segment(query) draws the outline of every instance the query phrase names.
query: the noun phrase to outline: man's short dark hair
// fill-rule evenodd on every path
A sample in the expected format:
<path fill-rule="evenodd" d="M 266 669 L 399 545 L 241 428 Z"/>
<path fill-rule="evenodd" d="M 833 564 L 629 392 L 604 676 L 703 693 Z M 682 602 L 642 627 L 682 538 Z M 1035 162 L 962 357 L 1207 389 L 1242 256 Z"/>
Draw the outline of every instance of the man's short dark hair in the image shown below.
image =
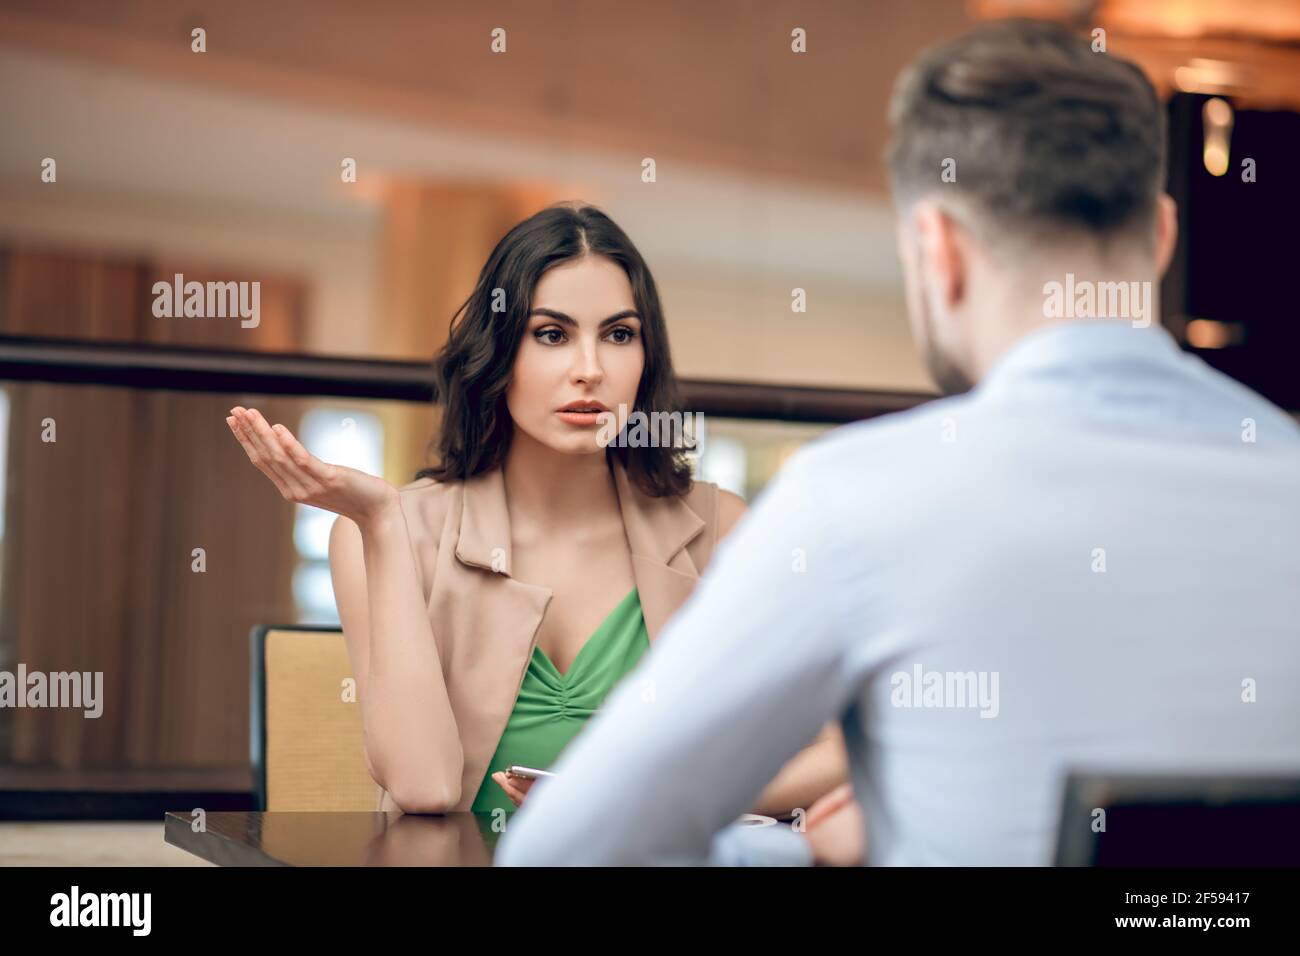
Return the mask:
<path fill-rule="evenodd" d="M 900 75 L 889 107 L 893 138 L 886 155 L 893 189 L 900 209 L 924 195 L 949 195 L 969 208 L 993 236 L 1028 238 L 1067 230 L 1103 239 L 1138 234 L 1151 223 L 1165 176 L 1165 111 L 1153 87 L 1135 64 L 1094 49 L 1091 41 L 1047 21 L 1010 20 L 987 25 L 949 43 L 929 48 Z"/>

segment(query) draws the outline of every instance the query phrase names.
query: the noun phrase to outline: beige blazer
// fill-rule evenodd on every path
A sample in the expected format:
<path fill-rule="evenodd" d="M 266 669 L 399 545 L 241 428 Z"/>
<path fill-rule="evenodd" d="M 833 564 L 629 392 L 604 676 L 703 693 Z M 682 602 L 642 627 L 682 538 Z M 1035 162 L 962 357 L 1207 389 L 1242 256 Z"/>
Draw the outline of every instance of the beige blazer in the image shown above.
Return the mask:
<path fill-rule="evenodd" d="M 452 810 L 469 810 L 505 728 L 534 649 L 537 632 L 551 596 L 550 590 L 518 581 L 511 576 L 511 539 L 503 476 L 499 468 L 462 482 L 441 482 L 425 477 L 402 488 L 400 496 L 455 721 L 464 757 L 460 801 Z M 683 497 L 656 498 L 639 491 L 616 460 L 611 459 L 620 509 L 631 554 L 634 579 L 652 645 L 673 613 L 686 601 L 712 555 L 718 535 L 718 486 L 700 481 Z M 382 785 L 378 791 L 378 810 L 398 809 Z"/>

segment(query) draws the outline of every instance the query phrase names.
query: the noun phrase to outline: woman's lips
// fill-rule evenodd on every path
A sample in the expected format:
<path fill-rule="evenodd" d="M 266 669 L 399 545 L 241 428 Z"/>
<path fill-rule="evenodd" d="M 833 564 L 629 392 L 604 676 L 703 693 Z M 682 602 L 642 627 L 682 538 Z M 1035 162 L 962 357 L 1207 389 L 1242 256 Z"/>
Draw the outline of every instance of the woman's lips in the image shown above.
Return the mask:
<path fill-rule="evenodd" d="M 576 402 L 559 409 L 556 413 L 563 421 L 571 425 L 589 427 L 599 423 L 600 415 L 609 412 L 601 402 Z"/>
<path fill-rule="evenodd" d="M 569 424 L 580 426 L 590 426 L 598 423 L 601 412 L 595 411 L 573 411 L 561 410 L 556 413 L 561 419 L 561 420 Z"/>

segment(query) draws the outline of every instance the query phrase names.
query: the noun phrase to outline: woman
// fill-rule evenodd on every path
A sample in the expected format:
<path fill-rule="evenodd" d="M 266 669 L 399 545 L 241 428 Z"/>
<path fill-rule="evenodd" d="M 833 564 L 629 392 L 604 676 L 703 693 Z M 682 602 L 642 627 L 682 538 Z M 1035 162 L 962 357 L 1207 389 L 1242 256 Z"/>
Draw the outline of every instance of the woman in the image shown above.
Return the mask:
<path fill-rule="evenodd" d="M 251 459 L 289 499 L 338 513 L 329 544 L 334 591 L 362 706 L 367 764 L 380 789 L 380 808 L 414 812 L 512 810 L 522 802 L 532 782 L 505 774 L 511 764 L 546 768 L 646 650 L 693 587 L 717 544 L 744 512 L 743 500 L 708 483 L 692 481 L 681 447 L 630 447 L 607 436 L 625 432 L 632 412 L 674 411 L 676 395 L 665 326 L 652 274 L 627 236 L 602 211 L 563 203 L 519 223 L 495 246 L 435 362 L 437 394 L 443 406 L 437 462 L 399 490 L 377 477 L 315 460 L 282 425 L 270 426 L 256 411 L 234 408 L 228 422 Z M 847 777 L 839 730 L 829 726 L 764 789 L 754 810 L 779 815 L 809 805 Z M 653 688 L 645 688 L 648 718 L 653 720 Z"/>

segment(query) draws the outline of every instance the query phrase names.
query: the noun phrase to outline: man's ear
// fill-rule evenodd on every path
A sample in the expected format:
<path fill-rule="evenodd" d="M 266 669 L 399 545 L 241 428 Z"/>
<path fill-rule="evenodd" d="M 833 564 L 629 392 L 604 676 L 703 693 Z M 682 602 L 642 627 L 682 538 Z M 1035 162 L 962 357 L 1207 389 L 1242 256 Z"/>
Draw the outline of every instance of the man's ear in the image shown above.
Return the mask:
<path fill-rule="evenodd" d="M 952 310 L 962 299 L 966 282 L 965 250 L 961 247 L 958 223 L 940 206 L 932 202 L 918 202 L 913 211 L 913 227 L 917 235 L 921 261 L 925 268 L 923 274 L 933 278 L 935 292 L 946 311 Z"/>
<path fill-rule="evenodd" d="M 1155 260 L 1157 276 L 1163 276 L 1169 266 L 1177 243 L 1178 233 L 1177 202 L 1165 192 L 1158 197 L 1155 220 Z"/>

